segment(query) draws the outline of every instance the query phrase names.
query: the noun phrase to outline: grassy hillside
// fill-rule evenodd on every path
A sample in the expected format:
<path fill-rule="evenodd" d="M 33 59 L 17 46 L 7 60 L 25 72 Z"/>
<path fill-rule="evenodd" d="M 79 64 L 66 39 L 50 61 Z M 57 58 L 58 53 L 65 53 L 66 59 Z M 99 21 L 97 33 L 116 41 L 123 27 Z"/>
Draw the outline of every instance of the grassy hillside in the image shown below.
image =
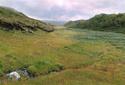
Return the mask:
<path fill-rule="evenodd" d="M 97 15 L 92 18 L 88 20 L 84 21 L 84 23 L 82 23 L 79 21 L 71 22 L 67 22 L 69 23 L 65 24 L 65 26 L 75 28 L 90 29 L 100 31 L 107 31 L 114 32 L 125 33 L 125 14 L 99 14 L 101 15 Z"/>
<path fill-rule="evenodd" d="M 10 30 L 18 30 L 26 32 L 32 32 L 38 30 L 38 29 L 43 30 L 49 32 L 53 31 L 54 29 L 52 25 L 48 24 L 38 20 L 33 19 L 28 17 L 22 13 L 10 8 L 4 7 L 0 7 L 0 29 L 9 31 Z"/>
<path fill-rule="evenodd" d="M 53 32 L 49 33 L 43 32 L 42 33 L 38 31 L 33 34 L 26 34 L 19 32 L 11 33 L 13 32 L 0 31 L 0 71 L 3 76 L 6 72 L 10 71 L 27 66 L 29 71 L 31 71 L 36 77 L 32 79 L 28 79 L 24 77 L 19 81 L 15 81 L 7 80 L 7 78 L 1 76 L 2 85 L 124 85 L 125 81 L 124 75 L 125 73 L 125 68 L 124 64 L 125 56 L 125 36 L 124 34 L 108 32 L 91 31 L 87 30 L 79 29 L 69 29 L 62 27 L 57 27 L 57 29 Z"/>
<path fill-rule="evenodd" d="M 74 28 L 82 28 L 83 23 L 84 25 L 85 20 L 78 20 L 76 21 L 70 21 L 64 24 L 65 26 L 71 28 L 69 27 Z"/>

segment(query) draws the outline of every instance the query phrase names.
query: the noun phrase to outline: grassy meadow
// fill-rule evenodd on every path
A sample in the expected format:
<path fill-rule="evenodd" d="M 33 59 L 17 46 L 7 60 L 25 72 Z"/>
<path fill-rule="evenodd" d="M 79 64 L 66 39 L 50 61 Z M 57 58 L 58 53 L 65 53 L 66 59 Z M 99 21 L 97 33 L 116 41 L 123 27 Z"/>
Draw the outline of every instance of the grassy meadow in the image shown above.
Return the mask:
<path fill-rule="evenodd" d="M 5 31 L 0 31 L 0 74 L 2 75 L 9 71 L 11 71 L 22 67 L 29 66 L 29 70 L 37 75 L 35 78 L 31 79 L 27 79 L 23 78 L 19 81 L 14 81 L 8 80 L 4 77 L 1 77 L 1 81 L 0 84 L 3 85 L 124 85 L 125 83 L 125 34 L 108 32 L 103 32 L 95 31 L 80 29 L 74 29 L 62 27 L 56 27 L 56 31 L 49 33 L 41 31 L 37 31 L 33 34 L 29 33 L 22 33 L 18 31 L 7 32 Z M 56 70 L 59 66 L 64 68 L 57 72 L 54 71 L 47 74 L 42 74 L 41 72 L 45 73 L 52 69 Z M 40 62 L 48 62 L 43 64 L 39 63 Z"/>

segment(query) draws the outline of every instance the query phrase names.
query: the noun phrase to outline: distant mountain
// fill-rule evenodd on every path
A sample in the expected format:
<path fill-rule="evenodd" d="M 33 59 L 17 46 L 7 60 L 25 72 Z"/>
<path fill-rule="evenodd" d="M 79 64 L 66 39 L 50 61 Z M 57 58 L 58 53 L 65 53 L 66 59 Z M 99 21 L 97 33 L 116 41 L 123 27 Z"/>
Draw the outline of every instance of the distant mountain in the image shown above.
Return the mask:
<path fill-rule="evenodd" d="M 18 30 L 22 31 L 29 32 L 37 31 L 38 29 L 49 32 L 54 31 L 54 30 L 53 26 L 47 23 L 45 23 L 41 21 L 30 18 L 22 13 L 10 8 L 4 7 L 0 7 L 0 29 L 9 31 L 10 30 Z"/>
<path fill-rule="evenodd" d="M 97 15 L 92 18 L 81 23 L 81 20 L 77 21 L 74 21 L 69 23 L 69 22 L 65 24 L 65 26 L 75 28 L 89 29 L 93 30 L 104 31 L 111 31 L 116 32 L 125 33 L 125 14 L 123 13 L 119 14 L 103 14 Z"/>
<path fill-rule="evenodd" d="M 48 20 L 44 20 L 44 22 L 54 25 L 63 25 L 67 22 L 65 21 L 56 21 Z"/>

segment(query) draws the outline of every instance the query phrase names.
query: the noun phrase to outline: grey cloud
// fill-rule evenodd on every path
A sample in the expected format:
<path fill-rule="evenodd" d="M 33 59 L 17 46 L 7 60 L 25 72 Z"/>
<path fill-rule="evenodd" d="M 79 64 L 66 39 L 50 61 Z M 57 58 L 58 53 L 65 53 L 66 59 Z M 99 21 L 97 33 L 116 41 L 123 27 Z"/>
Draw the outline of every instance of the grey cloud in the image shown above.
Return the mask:
<path fill-rule="evenodd" d="M 94 0 L 1 0 L 0 3 L 0 5 L 5 6 L 11 7 L 23 12 L 28 15 L 33 16 L 31 17 L 36 17 L 40 19 L 50 19 L 57 20 L 61 19 L 61 20 L 78 18 L 78 20 L 81 16 L 81 18 L 85 18 L 86 19 L 91 17 L 95 15 L 96 14 L 103 12 L 104 13 L 114 13 L 125 12 L 125 7 L 124 9 L 125 4 L 125 0 Z"/>

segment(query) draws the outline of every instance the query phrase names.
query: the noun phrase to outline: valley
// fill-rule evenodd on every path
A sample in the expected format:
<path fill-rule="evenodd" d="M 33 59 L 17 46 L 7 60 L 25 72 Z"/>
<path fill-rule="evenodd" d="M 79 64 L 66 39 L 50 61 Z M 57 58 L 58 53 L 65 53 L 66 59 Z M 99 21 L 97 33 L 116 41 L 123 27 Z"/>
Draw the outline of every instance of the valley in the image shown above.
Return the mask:
<path fill-rule="evenodd" d="M 36 74 L 36 77 L 32 79 L 26 79 L 25 77 L 23 78 L 19 81 L 15 81 L 7 80 L 6 78 L 2 78 L 2 85 L 56 85 L 124 85 L 125 81 L 124 79 L 125 69 L 124 63 L 125 57 L 125 44 L 124 46 L 125 40 L 125 35 L 120 33 L 106 32 L 95 31 L 87 30 L 62 27 L 58 26 L 59 27 L 55 27 L 55 31 L 50 33 L 45 32 L 41 31 L 38 31 L 33 34 L 27 33 L 18 32 L 18 31 L 14 33 L 12 32 L 0 31 L 0 60 L 1 58 L 0 63 L 2 69 L 4 69 L 0 72 L 7 72 L 8 70 L 12 71 L 19 68 L 27 66 L 31 67 L 30 68 L 29 72 L 30 71 Z M 45 67 L 49 67 L 52 69 L 57 70 L 59 65 L 63 68 L 63 70 L 52 72 L 48 74 L 41 74 L 40 72 L 46 73 L 49 69 Z M 37 67 L 39 68 L 41 69 L 37 69 Z M 56 65 L 57 67 L 53 66 Z"/>

